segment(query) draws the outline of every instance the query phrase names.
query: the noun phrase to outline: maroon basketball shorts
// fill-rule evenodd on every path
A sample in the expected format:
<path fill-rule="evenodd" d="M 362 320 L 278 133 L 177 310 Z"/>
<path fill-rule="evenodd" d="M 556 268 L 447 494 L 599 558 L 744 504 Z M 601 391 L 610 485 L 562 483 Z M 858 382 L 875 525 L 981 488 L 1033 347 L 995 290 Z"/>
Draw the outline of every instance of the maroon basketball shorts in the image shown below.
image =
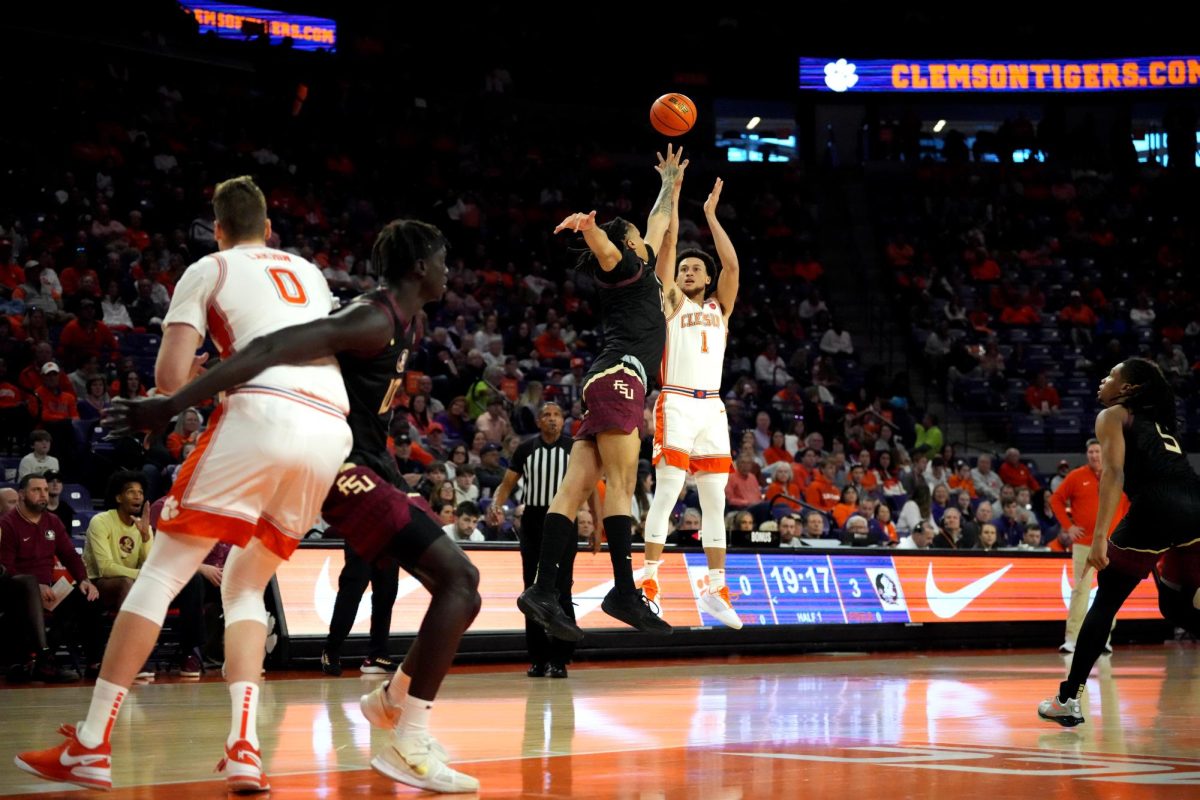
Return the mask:
<path fill-rule="evenodd" d="M 582 396 L 585 412 L 581 425 L 574 438 L 580 440 L 594 440 L 597 435 L 608 432 L 628 433 L 639 428 L 643 420 L 646 389 L 643 380 L 630 366 L 618 364 L 591 377 L 584 386 Z"/>
<path fill-rule="evenodd" d="M 378 475 L 374 470 L 360 465 L 344 464 L 322 507 L 322 516 L 356 553 L 371 564 L 382 556 L 393 556 L 410 572 L 430 544 L 445 535 L 434 521 L 432 511 L 423 498 L 408 495 Z"/>

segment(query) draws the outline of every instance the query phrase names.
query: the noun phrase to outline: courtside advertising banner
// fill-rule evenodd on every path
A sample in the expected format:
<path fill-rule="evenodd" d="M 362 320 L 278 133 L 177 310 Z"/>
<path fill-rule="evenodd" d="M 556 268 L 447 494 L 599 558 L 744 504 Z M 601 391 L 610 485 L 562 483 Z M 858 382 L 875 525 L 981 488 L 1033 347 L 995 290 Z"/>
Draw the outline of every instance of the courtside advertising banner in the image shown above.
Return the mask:
<path fill-rule="evenodd" d="M 728 553 L 726 579 L 735 608 L 746 625 L 1063 621 L 1066 617 L 1072 585 L 1071 561 L 1065 558 L 1030 557 L 1020 552 L 999 552 L 986 557 L 923 554 L 734 553 Z M 328 631 L 344 556 L 341 549 L 298 549 L 277 574 L 291 636 L 324 636 Z M 523 588 L 519 552 L 513 551 L 471 551 L 468 555 L 481 572 L 482 611 L 470 629 L 474 632 L 522 632 L 526 624 L 514 601 Z M 667 552 L 658 574 L 664 620 L 677 627 L 721 626 L 701 610 L 697 601 L 708 576 L 703 552 Z M 599 608 L 613 581 L 608 553 L 580 552 L 576 560 L 574 576 L 576 615 L 583 629 L 621 628 Z M 415 635 L 430 598 L 418 581 L 402 572 L 392 623 L 393 634 Z M 1119 614 L 1120 619 L 1160 619 L 1154 582 L 1148 579 L 1138 586 Z M 362 597 L 352 633 L 369 632 L 370 590 Z M 640 563 L 634 578 L 641 583 Z"/>

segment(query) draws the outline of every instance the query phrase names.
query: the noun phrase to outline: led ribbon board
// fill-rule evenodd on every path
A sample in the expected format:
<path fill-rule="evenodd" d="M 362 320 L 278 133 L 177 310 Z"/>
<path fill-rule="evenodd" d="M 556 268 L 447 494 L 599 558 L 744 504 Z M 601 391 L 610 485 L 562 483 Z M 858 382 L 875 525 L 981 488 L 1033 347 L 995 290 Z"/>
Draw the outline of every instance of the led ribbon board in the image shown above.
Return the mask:
<path fill-rule="evenodd" d="M 197 21 L 201 33 L 215 32 L 219 37 L 242 40 L 261 31 L 269 37 L 271 44 L 278 45 L 287 37 L 292 38 L 294 50 L 334 50 L 336 46 L 337 30 L 336 22 L 331 19 L 293 14 L 250 6 L 201 0 L 186 0 L 179 3 Z"/>
<path fill-rule="evenodd" d="M 871 92 L 1094 92 L 1200 87 L 1200 56 L 1157 57 L 1079 61 L 913 60 L 858 60 L 842 58 L 799 58 L 799 89 L 804 90 L 840 93 Z"/>

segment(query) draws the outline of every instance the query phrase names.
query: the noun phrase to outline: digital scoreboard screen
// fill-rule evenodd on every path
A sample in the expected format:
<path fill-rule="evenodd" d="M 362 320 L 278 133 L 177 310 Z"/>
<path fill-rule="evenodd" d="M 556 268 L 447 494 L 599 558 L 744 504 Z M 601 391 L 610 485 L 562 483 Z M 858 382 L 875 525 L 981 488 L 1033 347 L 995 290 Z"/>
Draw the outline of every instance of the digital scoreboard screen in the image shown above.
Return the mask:
<path fill-rule="evenodd" d="M 310 51 L 321 50 L 333 51 L 336 47 L 337 27 L 335 20 L 311 16 L 294 14 L 251 6 L 200 0 L 181 0 L 180 5 L 196 20 L 201 33 L 214 32 L 222 38 L 244 40 L 265 34 L 273 45 L 281 44 L 285 38 L 291 38 L 293 49 Z"/>

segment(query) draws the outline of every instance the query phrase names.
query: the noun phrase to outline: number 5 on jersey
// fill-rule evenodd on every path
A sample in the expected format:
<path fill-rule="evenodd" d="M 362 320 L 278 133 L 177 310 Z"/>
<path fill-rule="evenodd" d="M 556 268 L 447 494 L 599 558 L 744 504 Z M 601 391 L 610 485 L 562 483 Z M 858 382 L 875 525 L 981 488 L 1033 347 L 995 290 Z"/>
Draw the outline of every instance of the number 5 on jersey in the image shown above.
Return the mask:
<path fill-rule="evenodd" d="M 292 270 L 284 267 L 269 267 L 267 271 L 281 299 L 287 304 L 303 306 L 308 304 L 308 296 L 301 282 Z"/>
<path fill-rule="evenodd" d="M 1177 454 L 1182 454 L 1183 452 L 1176 438 L 1163 431 L 1159 424 L 1155 423 L 1156 430 L 1163 441 L 1164 447 L 1167 451 Z"/>

